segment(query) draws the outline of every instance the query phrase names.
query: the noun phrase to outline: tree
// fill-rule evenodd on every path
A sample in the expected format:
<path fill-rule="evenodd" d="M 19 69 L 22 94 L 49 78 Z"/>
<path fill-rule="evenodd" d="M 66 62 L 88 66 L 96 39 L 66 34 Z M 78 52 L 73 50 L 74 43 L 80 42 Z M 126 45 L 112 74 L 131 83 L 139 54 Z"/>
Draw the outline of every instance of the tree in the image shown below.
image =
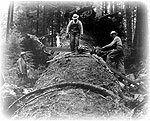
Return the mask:
<path fill-rule="evenodd" d="M 126 16 L 127 30 L 127 35 L 128 39 L 127 37 L 127 42 L 128 46 L 130 46 L 131 48 L 132 44 L 132 18 L 131 11 L 131 7 L 129 2 L 128 2 L 124 5 L 126 5 Z"/>
<path fill-rule="evenodd" d="M 105 14 L 108 14 L 108 7 L 107 9 L 108 5 L 108 2 L 106 0 L 105 5 L 105 10 L 104 8 Z"/>
<path fill-rule="evenodd" d="M 59 7 L 55 12 L 55 20 L 56 28 L 56 32 L 60 33 L 61 21 L 61 12 Z"/>
<path fill-rule="evenodd" d="M 7 24 L 6 38 L 6 41 L 8 41 L 8 39 L 11 27 L 13 26 L 13 18 L 14 6 L 14 2 L 12 2 L 14 1 L 10 2 L 8 13 Z"/>
<path fill-rule="evenodd" d="M 42 26 L 42 35 L 45 35 L 46 33 L 46 7 L 47 6 L 43 5 L 43 13 Z"/>
<path fill-rule="evenodd" d="M 118 12 L 118 1 L 115 1 L 114 4 L 114 13 L 117 12 Z"/>
<path fill-rule="evenodd" d="M 39 33 L 39 1 L 37 4 L 37 19 L 36 32 L 37 37 Z"/>
<path fill-rule="evenodd" d="M 110 12 L 112 15 L 113 11 L 113 2 L 111 0 L 110 5 Z"/>
<path fill-rule="evenodd" d="M 102 5 L 102 16 L 106 15 L 105 14 L 105 10 L 104 12 L 105 8 L 105 2 L 103 0 Z"/>
<path fill-rule="evenodd" d="M 133 42 L 134 49 L 133 54 L 134 52 L 136 56 L 138 60 L 139 59 L 144 58 L 142 57 L 147 56 L 145 52 L 146 52 L 147 32 L 147 24 L 148 26 L 147 21 L 147 13 L 145 7 L 146 6 L 141 3 L 137 3 L 137 10 L 136 25 L 135 34 Z"/>

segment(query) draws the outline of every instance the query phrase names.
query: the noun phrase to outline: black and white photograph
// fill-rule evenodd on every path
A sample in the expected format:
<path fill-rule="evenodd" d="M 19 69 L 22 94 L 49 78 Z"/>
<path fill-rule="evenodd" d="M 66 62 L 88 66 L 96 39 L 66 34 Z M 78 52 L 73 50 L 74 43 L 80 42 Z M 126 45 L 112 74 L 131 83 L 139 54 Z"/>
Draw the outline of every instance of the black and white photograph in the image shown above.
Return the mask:
<path fill-rule="evenodd" d="M 150 11 L 149 0 L 141 1 L 100 0 L 74 1 L 68 0 L 64 1 L 60 0 L 44 0 L 38 1 L 27 0 L 23 1 L 19 0 L 13 1 L 7 1 L 1 2 L 0 9 L 0 77 L 1 82 L 0 89 L 0 111 L 3 118 L 7 120 L 148 120 L 150 107 L 149 104 L 149 59 L 150 61 L 149 52 L 150 44 L 148 41 L 150 37 L 149 33 Z"/>

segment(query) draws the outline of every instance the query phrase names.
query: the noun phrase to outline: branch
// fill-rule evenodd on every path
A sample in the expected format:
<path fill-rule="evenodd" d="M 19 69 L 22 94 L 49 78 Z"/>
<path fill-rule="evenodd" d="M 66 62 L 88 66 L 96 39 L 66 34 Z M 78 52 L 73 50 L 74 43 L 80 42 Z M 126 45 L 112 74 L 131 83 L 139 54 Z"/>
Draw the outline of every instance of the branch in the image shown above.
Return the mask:
<path fill-rule="evenodd" d="M 90 84 L 78 82 L 73 82 L 71 83 L 64 83 L 53 85 L 51 85 L 45 88 L 36 90 L 25 95 L 18 99 L 8 107 L 7 112 L 8 112 L 20 101 L 21 101 L 27 97 L 32 95 L 44 93 L 46 91 L 50 89 L 58 88 L 62 88 L 70 86 L 76 88 L 80 88 L 92 91 L 93 92 L 100 94 L 105 97 L 107 96 L 111 96 L 115 98 L 121 98 L 115 94 L 111 91 L 99 86 L 97 86 Z"/>

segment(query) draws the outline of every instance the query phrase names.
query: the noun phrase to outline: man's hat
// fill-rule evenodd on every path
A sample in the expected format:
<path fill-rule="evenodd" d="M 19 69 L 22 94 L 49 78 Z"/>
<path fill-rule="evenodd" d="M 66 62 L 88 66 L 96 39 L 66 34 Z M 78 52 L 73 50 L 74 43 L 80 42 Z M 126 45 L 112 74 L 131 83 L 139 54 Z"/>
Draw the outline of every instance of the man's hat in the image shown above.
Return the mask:
<path fill-rule="evenodd" d="M 80 17 L 76 14 L 73 14 L 73 15 L 72 19 L 75 20 L 73 19 L 78 19 Z"/>
<path fill-rule="evenodd" d="M 115 31 L 111 31 L 110 35 L 115 34 L 117 35 L 117 32 Z"/>
<path fill-rule="evenodd" d="M 22 55 L 26 54 L 26 52 L 21 52 L 20 55 Z"/>

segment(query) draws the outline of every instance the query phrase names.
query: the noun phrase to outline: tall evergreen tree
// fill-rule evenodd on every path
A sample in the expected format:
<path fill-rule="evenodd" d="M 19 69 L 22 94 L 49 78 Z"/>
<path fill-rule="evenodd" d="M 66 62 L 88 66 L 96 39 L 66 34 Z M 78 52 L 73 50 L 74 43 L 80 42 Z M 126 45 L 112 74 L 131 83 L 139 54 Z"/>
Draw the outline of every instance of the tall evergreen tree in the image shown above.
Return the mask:
<path fill-rule="evenodd" d="M 126 5 L 126 16 L 127 30 L 127 42 L 128 46 L 130 46 L 131 48 L 132 44 L 132 20 L 131 7 L 129 2 L 127 2 Z"/>
<path fill-rule="evenodd" d="M 8 13 L 7 24 L 6 39 L 7 42 L 8 39 L 10 30 L 13 24 L 13 20 L 14 6 L 14 2 L 12 2 L 14 1 L 10 2 Z"/>
<path fill-rule="evenodd" d="M 136 51 L 133 51 L 136 55 L 138 58 L 139 59 L 145 57 L 143 56 L 147 56 L 146 53 L 146 48 L 147 40 L 146 42 L 147 38 L 147 24 L 148 26 L 147 21 L 147 13 L 145 7 L 146 6 L 141 3 L 138 3 L 137 6 L 137 11 L 136 26 L 135 34 L 134 38 L 133 43 L 135 50 Z"/>

